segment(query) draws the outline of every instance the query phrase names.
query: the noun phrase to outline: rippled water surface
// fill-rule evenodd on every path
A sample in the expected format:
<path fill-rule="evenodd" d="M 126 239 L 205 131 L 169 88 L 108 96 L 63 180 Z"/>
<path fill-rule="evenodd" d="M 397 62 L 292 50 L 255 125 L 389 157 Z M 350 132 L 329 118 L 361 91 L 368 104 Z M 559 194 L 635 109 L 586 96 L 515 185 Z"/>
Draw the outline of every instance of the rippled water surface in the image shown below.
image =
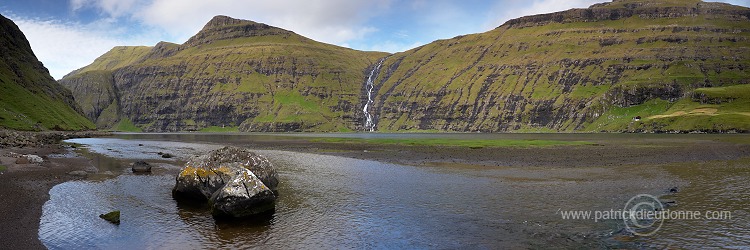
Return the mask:
<path fill-rule="evenodd" d="M 750 225 L 747 212 L 750 175 L 746 161 L 722 162 L 658 167 L 646 166 L 562 168 L 544 167 L 512 167 L 480 168 L 455 165 L 425 167 L 407 166 L 333 156 L 258 149 L 276 165 L 281 181 L 276 210 L 266 218 L 242 221 L 214 221 L 206 207 L 178 206 L 170 196 L 177 168 L 164 167 L 153 175 L 125 175 L 101 181 L 77 181 L 60 184 L 50 191 L 50 200 L 44 205 L 38 237 L 51 249 L 110 248 L 180 248 L 184 249 L 269 247 L 274 248 L 510 248 L 581 247 L 627 248 L 713 245 L 723 247 L 748 247 Z M 678 194 L 664 196 L 678 201 L 678 207 L 688 209 L 731 209 L 735 218 L 716 223 L 703 221 L 677 221 L 665 223 L 663 232 L 654 237 L 633 237 L 625 232 L 620 220 L 589 221 L 560 219 L 559 210 L 600 210 L 619 209 L 633 195 L 641 193 L 662 194 L 672 185 L 683 188 Z M 92 151 L 118 158 L 150 159 L 158 150 L 188 157 L 218 147 L 218 145 L 195 143 L 188 138 L 180 142 L 152 141 L 142 137 L 123 139 L 105 138 L 72 140 L 88 147 Z M 115 227 L 97 216 L 112 210 L 121 210 L 122 224 Z"/>

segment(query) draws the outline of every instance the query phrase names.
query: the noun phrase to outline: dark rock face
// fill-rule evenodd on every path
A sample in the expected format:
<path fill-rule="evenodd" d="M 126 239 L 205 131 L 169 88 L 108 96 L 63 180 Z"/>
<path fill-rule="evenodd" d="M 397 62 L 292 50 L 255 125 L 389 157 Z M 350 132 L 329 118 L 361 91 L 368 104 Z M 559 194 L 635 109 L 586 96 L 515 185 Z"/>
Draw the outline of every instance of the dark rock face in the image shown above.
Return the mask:
<path fill-rule="evenodd" d="M 277 187 L 279 183 L 275 169 L 266 158 L 244 149 L 233 147 L 225 147 L 192 160 L 186 164 L 176 179 L 176 184 L 173 190 L 173 195 L 177 200 L 203 202 L 208 201 L 212 208 L 212 213 L 217 217 L 244 217 L 261 213 L 273 208 L 277 193 Z"/>
<path fill-rule="evenodd" d="M 69 88 L 79 98 L 75 101 L 89 105 L 81 105 L 82 112 L 87 118 L 95 123 L 98 128 L 107 128 L 116 122 L 119 109 L 117 101 L 117 93 L 114 83 L 114 79 L 110 72 L 106 71 L 93 71 L 67 78 L 60 83 Z"/>

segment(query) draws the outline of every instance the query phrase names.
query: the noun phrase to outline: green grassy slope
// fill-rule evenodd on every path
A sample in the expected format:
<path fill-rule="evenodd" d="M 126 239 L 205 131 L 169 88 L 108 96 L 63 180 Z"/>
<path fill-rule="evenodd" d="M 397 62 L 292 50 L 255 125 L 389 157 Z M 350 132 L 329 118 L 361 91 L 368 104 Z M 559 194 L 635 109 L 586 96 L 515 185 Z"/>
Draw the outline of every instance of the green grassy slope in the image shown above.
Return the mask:
<path fill-rule="evenodd" d="M 118 65 L 109 69 L 117 93 L 119 118 L 127 118 L 136 126 L 146 131 L 214 130 L 218 127 L 230 127 L 244 131 L 351 131 L 358 126 L 353 115 L 359 108 L 365 68 L 388 53 L 358 51 L 314 41 L 285 30 L 258 23 L 219 16 L 208 23 L 203 30 L 182 45 L 160 43 L 144 55 L 141 48 L 130 49 L 131 53 L 116 53 L 114 49 L 101 57 L 94 63 L 64 78 L 61 82 L 71 89 L 85 85 L 90 86 L 103 81 L 84 74 L 97 71 L 104 65 Z M 106 101 L 96 104 L 91 97 L 76 98 L 83 101 L 82 106 L 96 106 L 95 110 L 105 110 Z M 99 126 L 112 127 L 118 122 L 111 122 Z"/>
<path fill-rule="evenodd" d="M 59 85 L 49 74 L 47 70 L 37 59 L 33 53 L 28 42 L 23 34 L 12 21 L 0 15 L 0 55 L 2 59 L 0 63 L 0 128 L 23 130 L 77 130 L 94 129 L 93 124 L 79 113 L 70 91 Z"/>
<path fill-rule="evenodd" d="M 710 103 L 694 98 L 695 94 L 720 92 L 724 87 L 744 89 L 750 82 L 750 10 L 743 7 L 697 1 L 662 0 L 658 1 L 624 0 L 580 9 L 515 19 L 492 31 L 442 40 L 389 57 L 379 73 L 375 107 L 377 111 L 378 129 L 382 131 L 411 130 L 472 131 L 525 131 L 539 129 L 547 131 L 591 131 L 748 130 L 747 96 L 735 96 L 732 102 Z M 639 121 L 633 121 L 636 116 L 644 117 Z"/>
<path fill-rule="evenodd" d="M 145 46 L 118 46 L 113 48 L 109 51 L 96 59 L 92 64 L 78 70 L 72 72 L 64 77 L 79 75 L 93 71 L 111 71 L 122 68 L 139 61 L 151 51 L 153 47 Z"/>

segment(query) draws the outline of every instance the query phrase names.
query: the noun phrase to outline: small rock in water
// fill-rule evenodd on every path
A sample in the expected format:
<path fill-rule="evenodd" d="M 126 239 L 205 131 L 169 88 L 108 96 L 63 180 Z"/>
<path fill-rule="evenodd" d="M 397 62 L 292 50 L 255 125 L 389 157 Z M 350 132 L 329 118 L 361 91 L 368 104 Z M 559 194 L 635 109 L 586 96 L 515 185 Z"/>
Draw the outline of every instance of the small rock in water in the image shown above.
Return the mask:
<path fill-rule="evenodd" d="M 679 191 L 678 187 L 673 187 L 669 189 L 669 193 L 675 193 L 679 192 Z"/>
<path fill-rule="evenodd" d="M 144 146 L 144 144 L 138 144 L 138 146 Z"/>
<path fill-rule="evenodd" d="M 137 173 L 147 173 L 151 172 L 152 166 L 148 163 L 144 161 L 138 161 L 132 164 L 132 172 Z"/>
<path fill-rule="evenodd" d="M 171 158 L 174 156 L 168 153 L 164 153 L 160 155 L 162 156 L 160 157 L 165 158 Z"/>
<path fill-rule="evenodd" d="M 112 223 L 116 225 L 119 225 L 120 223 L 120 211 L 118 210 L 117 210 L 104 214 L 100 214 L 99 217 Z"/>

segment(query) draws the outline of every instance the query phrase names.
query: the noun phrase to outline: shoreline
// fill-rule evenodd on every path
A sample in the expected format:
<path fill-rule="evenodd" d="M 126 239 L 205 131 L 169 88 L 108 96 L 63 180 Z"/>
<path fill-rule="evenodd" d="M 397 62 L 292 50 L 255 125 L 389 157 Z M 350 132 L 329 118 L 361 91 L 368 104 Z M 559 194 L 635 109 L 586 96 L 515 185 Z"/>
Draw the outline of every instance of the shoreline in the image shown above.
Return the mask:
<path fill-rule="evenodd" d="M 81 156 L 54 156 L 68 154 L 73 149 L 61 144 L 62 140 L 74 138 L 91 137 L 108 135 L 109 133 L 93 131 L 76 132 L 60 131 L 36 132 L 4 130 L 0 130 L 0 185 L 0 200 L 4 201 L 0 204 L 0 213 L 2 217 L 0 221 L 0 237 L 3 248 L 12 249 L 47 249 L 38 238 L 39 220 L 42 213 L 42 207 L 49 198 L 49 191 L 54 185 L 82 178 L 67 174 L 72 171 L 82 171 L 89 170 L 94 167 L 90 160 Z M 21 162 L 17 163 L 19 155 L 35 155 L 41 157 L 43 163 L 29 163 Z"/>
<path fill-rule="evenodd" d="M 723 141 L 697 141 L 685 142 L 678 140 L 667 149 L 661 148 L 643 148 L 649 146 L 640 142 L 594 141 L 592 145 L 533 147 L 472 148 L 464 147 L 388 145 L 357 143 L 312 142 L 304 138 L 290 138 L 281 140 L 274 139 L 239 142 L 224 142 L 220 143 L 195 141 L 197 143 L 231 145 L 260 150 L 276 150 L 338 156 L 396 164 L 427 167 L 478 168 L 487 169 L 509 167 L 536 167 L 566 169 L 593 167 L 614 167 L 632 165 L 654 165 L 747 158 L 750 153 L 750 144 L 735 143 Z M 44 203 L 49 199 L 49 190 L 56 185 L 68 181 L 86 179 L 67 174 L 72 171 L 90 171 L 97 168 L 88 157 L 78 154 L 67 154 L 75 149 L 61 143 L 47 144 L 48 140 L 42 139 L 32 146 L 0 147 L 0 165 L 6 167 L 0 171 L 0 199 L 6 201 L 0 207 L 3 218 L 0 222 L 0 235 L 6 247 L 13 249 L 45 249 L 38 237 L 39 223 Z M 44 161 L 40 164 L 16 164 L 12 153 L 39 155 Z M 52 135 L 53 138 L 61 138 L 61 135 Z M 108 135 L 99 132 L 97 136 Z M 92 136 L 79 136 L 71 138 L 88 137 Z M 671 153 L 666 155 L 664 149 Z"/>
<path fill-rule="evenodd" d="M 11 249 L 46 249 L 38 237 L 39 221 L 42 214 L 42 207 L 49 198 L 49 192 L 51 188 L 58 184 L 83 178 L 67 174 L 72 171 L 84 171 L 93 167 L 90 160 L 79 156 L 64 158 L 48 157 L 51 155 L 68 153 L 70 149 L 60 144 L 37 147 L 19 148 L 0 148 L 0 164 L 6 168 L 0 175 L 0 198 L 3 202 L 0 206 L 0 214 L 4 215 L 0 223 L 0 233 L 4 247 Z M 32 154 L 40 156 L 44 161 L 40 164 L 35 163 L 27 164 L 17 164 L 13 162 L 18 158 L 8 157 L 9 152 L 21 154 Z"/>

